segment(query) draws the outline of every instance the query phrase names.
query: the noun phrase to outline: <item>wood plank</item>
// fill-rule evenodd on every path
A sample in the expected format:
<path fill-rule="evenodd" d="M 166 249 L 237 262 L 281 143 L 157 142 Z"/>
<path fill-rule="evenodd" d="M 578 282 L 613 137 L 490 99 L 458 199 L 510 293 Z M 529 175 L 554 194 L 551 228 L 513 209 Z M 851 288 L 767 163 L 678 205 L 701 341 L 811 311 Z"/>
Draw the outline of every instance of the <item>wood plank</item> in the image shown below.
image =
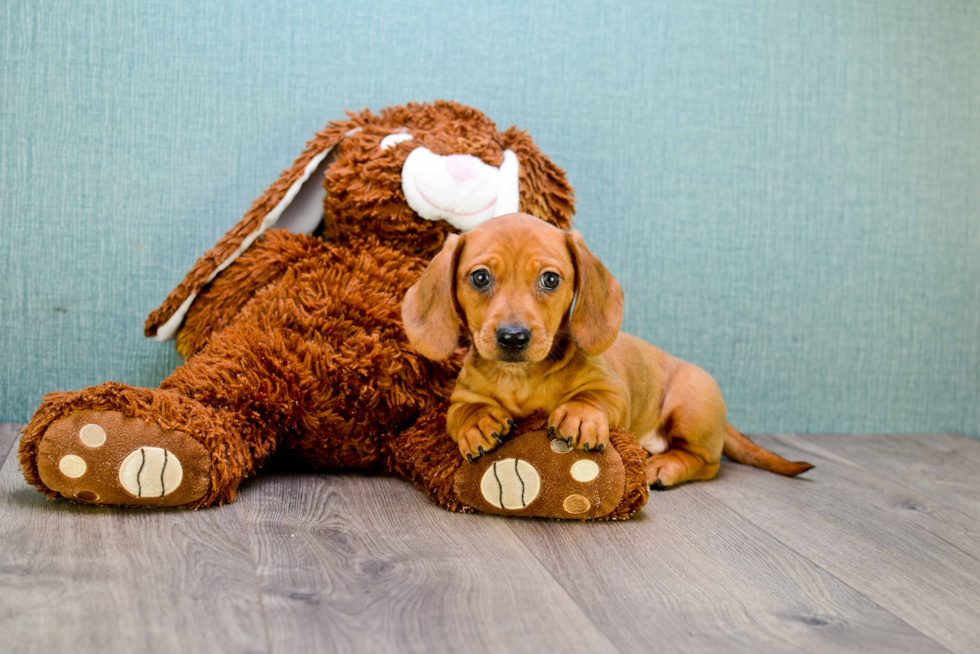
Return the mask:
<path fill-rule="evenodd" d="M 960 434 L 939 433 L 935 434 L 830 435 L 809 436 L 795 442 L 798 447 L 841 462 L 849 462 L 872 471 L 902 485 L 920 492 L 934 500 L 974 518 L 980 519 L 980 441 Z"/>
<path fill-rule="evenodd" d="M 812 447 L 804 448 L 808 437 L 788 436 L 754 436 L 758 443 L 791 459 L 805 458 L 818 467 L 799 480 L 787 479 L 745 466 L 725 465 L 726 473 L 718 481 L 702 485 L 705 492 L 933 639 L 955 652 L 974 653 L 980 638 L 980 523 L 870 469 L 853 465 L 845 449 L 826 457 Z M 931 475 L 943 474 L 941 469 L 933 469 Z"/>
<path fill-rule="evenodd" d="M 706 495 L 700 485 L 689 485 L 654 494 L 641 514 L 629 522 L 614 524 L 585 524 L 513 521 L 510 527 L 606 633 L 620 651 L 741 652 L 943 652 L 937 644 Z M 765 505 L 764 492 L 755 499 Z"/>
<path fill-rule="evenodd" d="M 278 651 L 465 652 L 615 652 L 611 643 L 506 527 L 507 519 L 451 513 L 433 505 L 426 497 L 403 480 L 378 475 L 336 474 L 262 474 L 243 492 L 240 501 L 246 508 L 273 650 Z"/>
<path fill-rule="evenodd" d="M 17 454 L 14 448 L 15 443 L 19 441 L 19 434 L 25 425 L 21 424 L 6 423 L 0 423 L 0 467 L 2 467 L 8 455 L 12 453 L 13 457 L 16 458 Z"/>
<path fill-rule="evenodd" d="M 0 505 L 0 624 L 6 651 L 49 653 L 269 651 L 243 516 L 239 504 L 199 511 L 122 509 L 75 505 L 63 500 L 49 501 L 24 482 L 13 453 L 0 471 L 0 491 L 5 499 Z"/>

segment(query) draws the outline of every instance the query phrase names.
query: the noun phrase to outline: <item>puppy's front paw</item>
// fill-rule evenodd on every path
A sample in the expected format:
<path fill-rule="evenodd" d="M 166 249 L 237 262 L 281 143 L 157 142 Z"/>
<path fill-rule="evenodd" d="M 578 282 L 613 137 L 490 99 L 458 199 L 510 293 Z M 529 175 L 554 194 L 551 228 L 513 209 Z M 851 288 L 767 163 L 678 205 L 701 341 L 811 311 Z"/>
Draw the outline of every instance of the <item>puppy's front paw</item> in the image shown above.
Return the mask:
<path fill-rule="evenodd" d="M 485 405 L 473 410 L 461 423 L 453 436 L 463 456 L 471 461 L 490 451 L 502 442 L 505 435 L 509 433 L 514 425 L 509 414 L 502 409 Z"/>
<path fill-rule="evenodd" d="M 559 406 L 554 410 L 549 419 L 549 433 L 553 433 L 557 437 L 565 440 L 574 447 L 588 451 L 598 449 L 603 452 L 610 446 L 608 420 L 604 412 L 589 404 L 581 402 L 571 401 Z"/>

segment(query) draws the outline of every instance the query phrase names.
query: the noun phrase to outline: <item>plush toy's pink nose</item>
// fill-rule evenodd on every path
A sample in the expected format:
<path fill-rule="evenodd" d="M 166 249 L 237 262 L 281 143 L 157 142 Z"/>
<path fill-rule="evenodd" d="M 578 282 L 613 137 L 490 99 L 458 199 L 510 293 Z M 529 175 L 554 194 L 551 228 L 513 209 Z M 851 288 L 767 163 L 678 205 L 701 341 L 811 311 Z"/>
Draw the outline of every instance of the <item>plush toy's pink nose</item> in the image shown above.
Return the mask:
<path fill-rule="evenodd" d="M 459 184 L 479 174 L 482 162 L 476 157 L 469 155 L 451 155 L 446 158 L 446 168 L 458 185 Z"/>

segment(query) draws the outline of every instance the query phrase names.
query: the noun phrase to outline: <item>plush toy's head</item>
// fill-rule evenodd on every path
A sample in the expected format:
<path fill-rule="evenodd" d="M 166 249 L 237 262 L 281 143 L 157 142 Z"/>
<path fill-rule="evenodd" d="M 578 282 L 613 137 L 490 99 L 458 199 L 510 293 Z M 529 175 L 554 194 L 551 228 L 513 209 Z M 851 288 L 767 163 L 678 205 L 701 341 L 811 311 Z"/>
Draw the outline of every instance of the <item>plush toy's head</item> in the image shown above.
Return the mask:
<path fill-rule="evenodd" d="M 420 254 L 434 255 L 449 233 L 469 230 L 494 216 L 523 211 L 566 229 L 570 226 L 573 209 L 572 191 L 563 172 L 538 150 L 528 135 L 512 127 L 502 132 L 480 111 L 451 102 L 440 101 L 430 104 L 412 104 L 384 109 L 378 115 L 368 111 L 349 115 L 349 120 L 331 123 L 323 135 L 336 144 L 333 158 L 325 160 L 324 200 L 326 235 L 340 240 L 357 241 L 366 238 L 402 243 Z"/>
<path fill-rule="evenodd" d="M 568 230 L 574 210 L 572 191 L 562 170 L 541 153 L 527 134 L 513 127 L 501 132 L 479 111 L 453 102 L 441 101 L 385 108 L 376 114 L 366 110 L 330 124 L 307 144 L 307 148 L 225 236 L 197 262 L 183 282 L 147 320 L 144 333 L 160 341 L 174 338 L 195 299 L 205 287 L 272 227 L 300 233 L 319 233 L 329 240 L 355 248 L 382 245 L 426 258 L 434 257 L 450 233 L 469 230 L 495 216 L 521 211 Z"/>

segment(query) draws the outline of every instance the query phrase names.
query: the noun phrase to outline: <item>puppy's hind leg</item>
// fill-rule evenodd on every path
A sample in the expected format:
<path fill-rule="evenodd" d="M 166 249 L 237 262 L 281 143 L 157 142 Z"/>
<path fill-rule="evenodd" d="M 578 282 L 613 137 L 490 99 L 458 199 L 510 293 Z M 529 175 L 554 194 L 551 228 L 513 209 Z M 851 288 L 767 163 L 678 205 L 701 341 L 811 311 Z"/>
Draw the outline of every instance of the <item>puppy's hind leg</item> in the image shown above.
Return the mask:
<path fill-rule="evenodd" d="M 673 486 L 688 481 L 711 479 L 718 473 L 724 441 L 724 428 L 726 421 L 725 405 L 719 388 L 713 378 L 698 367 L 690 364 L 684 364 L 670 380 L 662 411 L 663 421 L 659 430 L 666 438 L 669 447 L 665 452 L 651 455 L 647 460 L 646 469 L 647 480 L 652 488 L 656 490 Z"/>
<path fill-rule="evenodd" d="M 688 481 L 712 479 L 716 475 L 719 468 L 720 462 L 708 463 L 703 455 L 688 451 L 679 447 L 673 448 L 662 454 L 653 455 L 648 458 L 645 470 L 648 482 L 652 489 L 659 490 Z"/>

